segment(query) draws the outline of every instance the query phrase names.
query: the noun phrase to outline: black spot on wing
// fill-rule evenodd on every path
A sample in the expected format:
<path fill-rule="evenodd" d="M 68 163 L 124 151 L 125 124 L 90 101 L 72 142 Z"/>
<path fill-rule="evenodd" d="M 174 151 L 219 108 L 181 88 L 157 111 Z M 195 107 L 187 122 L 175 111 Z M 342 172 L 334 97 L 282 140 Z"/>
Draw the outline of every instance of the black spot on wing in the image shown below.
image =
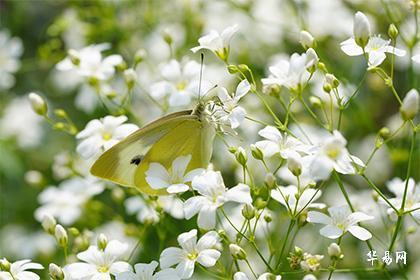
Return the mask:
<path fill-rule="evenodd" d="M 130 164 L 134 164 L 138 166 L 144 157 L 145 156 L 139 155 L 137 155 L 131 159 Z"/>

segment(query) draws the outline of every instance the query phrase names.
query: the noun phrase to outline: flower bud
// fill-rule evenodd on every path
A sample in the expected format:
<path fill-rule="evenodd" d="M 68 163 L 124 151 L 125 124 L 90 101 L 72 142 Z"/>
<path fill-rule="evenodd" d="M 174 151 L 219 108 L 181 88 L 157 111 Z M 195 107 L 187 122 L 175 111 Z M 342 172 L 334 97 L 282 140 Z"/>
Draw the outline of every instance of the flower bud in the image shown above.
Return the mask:
<path fill-rule="evenodd" d="M 337 88 L 339 86 L 339 82 L 338 80 L 333 74 L 327 73 L 325 76 L 325 78 L 326 82 L 330 84 L 332 87 L 333 88 Z"/>
<path fill-rule="evenodd" d="M 380 201 L 379 200 L 379 196 L 377 192 L 376 191 L 372 191 L 371 194 L 372 199 L 376 202 Z"/>
<path fill-rule="evenodd" d="M 43 181 L 43 177 L 41 172 L 34 170 L 30 170 L 26 172 L 24 176 L 25 181 L 32 186 L 39 186 L 41 185 Z"/>
<path fill-rule="evenodd" d="M 314 49 L 310 48 L 306 51 L 306 68 L 309 73 L 312 73 L 316 71 L 316 68 L 318 64 L 319 60 L 318 56 Z"/>
<path fill-rule="evenodd" d="M 8 271 L 6 272 L 10 271 L 11 265 L 9 261 L 5 258 L 1 258 L 3 259 L 0 259 L 0 270 L 4 271 Z"/>
<path fill-rule="evenodd" d="M 287 166 L 293 175 L 297 177 L 301 175 L 302 171 L 302 168 L 301 159 L 299 155 L 300 154 L 294 153 L 290 155 L 287 160 Z"/>
<path fill-rule="evenodd" d="M 103 251 L 106 247 L 108 243 L 108 239 L 107 239 L 106 235 L 101 233 L 97 238 L 97 245 L 99 249 Z"/>
<path fill-rule="evenodd" d="M 391 136 L 391 132 L 390 132 L 389 128 L 385 127 L 383 127 L 379 130 L 378 135 L 385 140 L 389 138 Z"/>
<path fill-rule="evenodd" d="M 335 243 L 331 243 L 328 247 L 328 255 L 333 259 L 341 258 L 342 256 L 341 249 L 339 245 Z"/>
<path fill-rule="evenodd" d="M 246 152 L 242 147 L 238 147 L 236 152 L 235 153 L 236 160 L 237 160 L 240 165 L 245 166 L 248 160 Z"/>
<path fill-rule="evenodd" d="M 415 226 L 410 226 L 408 227 L 407 228 L 407 234 L 412 234 L 417 232 L 417 227 Z"/>
<path fill-rule="evenodd" d="M 80 57 L 79 52 L 73 49 L 69 49 L 68 52 L 68 56 L 72 63 L 76 66 L 78 66 L 80 63 Z"/>
<path fill-rule="evenodd" d="M 264 215 L 264 219 L 266 223 L 270 223 L 272 221 L 272 217 L 271 214 L 267 213 Z"/>
<path fill-rule="evenodd" d="M 397 37 L 399 33 L 399 32 L 396 26 L 392 23 L 389 25 L 388 32 L 388 36 L 393 40 L 395 40 Z"/>
<path fill-rule="evenodd" d="M 147 56 L 147 52 L 143 49 L 139 49 L 135 54 L 134 59 L 135 63 L 138 64 L 142 62 L 146 57 Z"/>
<path fill-rule="evenodd" d="M 233 257 L 234 258 L 240 260 L 245 260 L 247 258 L 247 254 L 246 253 L 239 245 L 235 244 L 230 244 L 229 247 L 230 252 Z"/>
<path fill-rule="evenodd" d="M 235 154 L 237 151 L 237 147 L 233 146 L 230 146 L 228 149 L 229 152 L 233 154 Z"/>
<path fill-rule="evenodd" d="M 419 109 L 419 94 L 417 90 L 415 89 L 411 89 L 407 94 L 403 100 L 400 109 L 401 117 L 402 115 L 403 120 L 407 121 L 408 120 L 412 120 L 416 115 Z"/>
<path fill-rule="evenodd" d="M 255 212 L 256 212 L 254 207 L 250 204 L 245 204 L 242 209 L 242 215 L 245 219 L 250 220 L 255 217 Z"/>
<path fill-rule="evenodd" d="M 313 36 L 308 32 L 304 30 L 303 29 L 300 33 L 300 37 L 299 41 L 303 48 L 306 49 L 315 47 L 315 41 Z"/>
<path fill-rule="evenodd" d="M 53 263 L 50 263 L 49 266 L 49 275 L 52 280 L 62 280 L 64 279 L 64 275 L 63 271 L 60 266 L 57 265 Z"/>
<path fill-rule="evenodd" d="M 50 234 L 54 234 L 55 232 L 56 225 L 56 221 L 54 217 L 49 214 L 45 214 L 42 219 L 42 220 L 41 224 L 43 228 L 46 232 Z"/>
<path fill-rule="evenodd" d="M 262 150 L 255 145 L 253 144 L 251 144 L 250 147 L 252 156 L 256 159 L 259 160 L 263 160 L 264 157 L 263 154 Z"/>
<path fill-rule="evenodd" d="M 68 236 L 66 231 L 63 226 L 62 226 L 59 224 L 57 224 L 55 228 L 55 237 L 58 243 L 61 247 L 63 247 L 67 246 L 68 240 Z"/>
<path fill-rule="evenodd" d="M 134 69 L 130 68 L 125 70 L 124 71 L 124 76 L 127 87 L 129 90 L 132 89 L 135 84 L 137 80 L 137 74 Z"/>
<path fill-rule="evenodd" d="M 328 73 L 328 70 L 326 66 L 323 62 L 319 62 L 318 64 L 318 68 L 324 73 Z"/>
<path fill-rule="evenodd" d="M 45 116 L 48 110 L 47 104 L 41 96 L 35 93 L 29 93 L 28 97 L 32 108 L 36 114 L 43 116 Z"/>
<path fill-rule="evenodd" d="M 68 232 L 73 236 L 76 237 L 80 235 L 80 231 L 75 227 L 70 227 L 72 228 L 68 228 Z"/>
<path fill-rule="evenodd" d="M 267 200 L 266 202 L 263 198 L 259 197 L 258 197 L 255 202 L 255 208 L 260 209 L 258 210 L 263 209 L 267 206 Z"/>
<path fill-rule="evenodd" d="M 322 104 L 322 102 L 320 98 L 315 96 L 310 96 L 309 99 L 310 104 L 314 107 L 319 108 L 321 108 Z"/>
<path fill-rule="evenodd" d="M 323 90 L 328 93 L 330 93 L 332 89 L 332 85 L 325 81 L 323 85 Z"/>
<path fill-rule="evenodd" d="M 267 173 L 265 177 L 265 181 L 264 179 L 265 184 L 269 189 L 273 189 L 277 187 L 276 179 L 273 173 Z"/>
<path fill-rule="evenodd" d="M 171 35 L 168 31 L 169 30 L 165 30 L 163 31 L 162 32 L 162 36 L 164 40 L 169 46 L 172 45 L 173 41 L 173 39 Z"/>
<path fill-rule="evenodd" d="M 248 65 L 244 64 L 240 64 L 239 63 L 238 68 L 241 72 L 251 72 L 251 71 Z"/>
<path fill-rule="evenodd" d="M 361 12 L 357 12 L 355 15 L 354 19 L 353 28 L 353 33 L 355 41 L 360 47 L 364 48 L 367 44 L 371 35 L 370 24 L 366 16 Z"/>

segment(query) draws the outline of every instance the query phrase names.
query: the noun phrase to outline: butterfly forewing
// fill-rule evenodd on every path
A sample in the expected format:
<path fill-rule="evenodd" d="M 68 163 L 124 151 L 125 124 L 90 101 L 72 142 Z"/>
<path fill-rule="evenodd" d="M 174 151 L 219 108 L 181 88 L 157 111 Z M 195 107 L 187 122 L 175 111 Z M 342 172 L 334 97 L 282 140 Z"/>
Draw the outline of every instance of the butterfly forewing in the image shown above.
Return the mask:
<path fill-rule="evenodd" d="M 91 168 L 91 173 L 96 176 L 124 186 L 135 187 L 134 179 L 136 170 L 150 148 L 153 144 L 186 121 L 192 119 L 196 120 L 197 116 L 191 115 L 192 111 L 183 111 L 171 114 L 157 120 L 138 130 L 102 154 Z"/>

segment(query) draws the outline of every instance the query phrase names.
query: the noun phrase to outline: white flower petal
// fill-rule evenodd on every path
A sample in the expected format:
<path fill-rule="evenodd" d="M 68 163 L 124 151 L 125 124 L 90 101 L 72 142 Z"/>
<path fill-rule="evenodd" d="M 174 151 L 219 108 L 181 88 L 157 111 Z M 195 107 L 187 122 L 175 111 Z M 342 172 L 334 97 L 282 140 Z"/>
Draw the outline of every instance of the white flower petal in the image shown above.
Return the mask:
<path fill-rule="evenodd" d="M 241 183 L 236 186 L 228 190 L 224 195 L 228 201 L 232 201 L 240 203 L 252 203 L 252 199 L 250 194 L 250 190 L 249 186 Z"/>
<path fill-rule="evenodd" d="M 308 213 L 307 220 L 308 222 L 315 223 L 326 224 L 330 224 L 332 221 L 330 217 L 320 212 L 314 211 L 309 211 Z"/>
<path fill-rule="evenodd" d="M 216 262 L 219 258 L 221 254 L 220 252 L 214 249 L 207 249 L 202 251 L 201 251 L 198 256 L 197 261 L 199 263 L 205 267 L 210 267 L 214 266 Z"/>
<path fill-rule="evenodd" d="M 367 230 L 359 226 L 352 226 L 347 229 L 354 237 L 355 237 L 363 241 L 370 239 L 372 237 L 371 233 Z"/>
<path fill-rule="evenodd" d="M 331 239 L 335 239 L 339 237 L 343 234 L 343 231 L 339 228 L 333 225 L 328 225 L 320 229 L 320 234 L 326 237 Z"/>

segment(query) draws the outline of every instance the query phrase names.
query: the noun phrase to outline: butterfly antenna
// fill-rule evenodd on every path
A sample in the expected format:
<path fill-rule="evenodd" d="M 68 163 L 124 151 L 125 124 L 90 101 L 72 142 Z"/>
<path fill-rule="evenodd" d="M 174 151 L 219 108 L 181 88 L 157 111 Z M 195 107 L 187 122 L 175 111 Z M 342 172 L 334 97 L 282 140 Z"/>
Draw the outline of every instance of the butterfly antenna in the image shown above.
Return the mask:
<path fill-rule="evenodd" d="M 200 103 L 201 97 L 201 91 L 202 81 L 203 69 L 204 55 L 202 52 L 201 54 L 200 71 L 199 81 L 198 98 Z"/>

